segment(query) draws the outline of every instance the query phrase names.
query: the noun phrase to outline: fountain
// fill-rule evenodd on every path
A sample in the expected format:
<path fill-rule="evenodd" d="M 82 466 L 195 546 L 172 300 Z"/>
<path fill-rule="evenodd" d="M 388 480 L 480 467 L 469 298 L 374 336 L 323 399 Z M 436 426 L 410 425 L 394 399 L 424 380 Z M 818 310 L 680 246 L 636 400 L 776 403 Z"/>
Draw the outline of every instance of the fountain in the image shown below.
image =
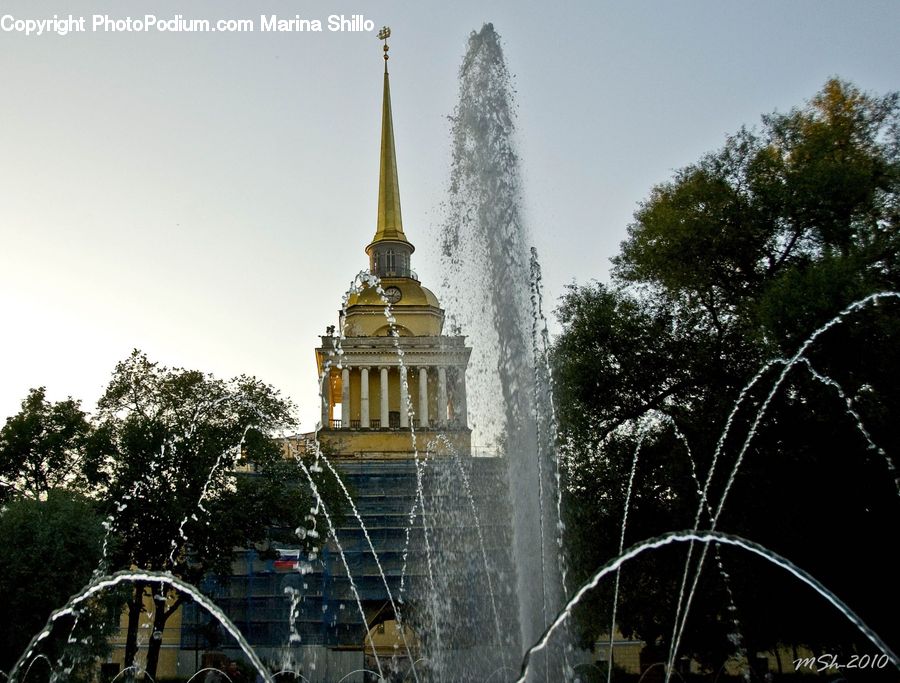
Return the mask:
<path fill-rule="evenodd" d="M 513 553 L 517 573 L 516 586 L 521 644 L 532 643 L 562 603 L 563 589 L 557 539 L 560 523 L 557 504 L 556 461 L 554 455 L 546 350 L 542 354 L 539 321 L 536 262 L 531 260 L 521 200 L 522 189 L 514 137 L 515 105 L 499 37 L 490 23 L 477 32 L 472 33 L 460 72 L 460 102 L 452 117 L 452 161 L 447 214 L 441 230 L 444 265 L 443 297 L 455 326 L 467 332 L 472 340 L 471 383 L 473 412 L 479 415 L 480 439 L 506 463 L 512 509 Z M 483 311 L 490 311 L 491 325 L 483 324 Z"/>
<path fill-rule="evenodd" d="M 256 647 L 237 624 L 252 624 L 249 593 L 233 598 L 223 586 L 204 585 L 204 592 L 164 571 L 136 570 L 105 575 L 106 551 L 89 585 L 53 614 L 8 674 L 9 681 L 27 681 L 36 662 L 47 663 L 51 680 L 64 680 L 73 666 L 45 652 L 63 618 L 76 619 L 66 638 L 75 643 L 78 621 L 98 594 L 132 582 L 171 586 L 195 600 L 184 623 L 197 628 L 201 614 L 210 616 L 230 640 L 221 648 L 242 656 L 265 683 L 281 676 L 307 681 L 577 681 L 578 670 L 597 666 L 576 659 L 567 629 L 572 610 L 605 579 L 614 582 L 610 642 L 615 629 L 621 569 L 631 560 L 657 550 L 687 544 L 687 552 L 664 676 L 671 677 L 707 551 L 712 548 L 729 596 L 736 650 L 743 648 L 729 577 L 718 550 L 729 546 L 759 557 L 815 591 L 897 668 L 900 660 L 883 638 L 817 579 L 770 549 L 717 529 L 730 489 L 773 398 L 794 366 L 803 369 L 842 399 L 861 434 L 897 478 L 892 460 L 874 441 L 840 384 L 816 370 L 806 354 L 819 337 L 867 306 L 900 297 L 896 292 L 876 293 L 854 303 L 816 331 L 790 357 L 766 363 L 740 394 L 725 425 L 705 480 L 698 472 L 688 441 L 671 415 L 651 411 L 623 426 L 637 435 L 628 481 L 617 554 L 569 597 L 549 347 L 537 253 L 528 247 L 514 134 L 515 109 L 499 36 L 490 23 L 471 35 L 460 72 L 460 102 L 452 117 L 452 161 L 449 192 L 442 224 L 442 300 L 447 310 L 449 335 L 432 319 L 426 333 L 415 333 L 403 308 L 416 295 L 416 307 L 437 320 L 436 303 L 408 266 L 412 247 L 402 230 L 386 69 L 379 229 L 367 250 L 373 267 L 356 276 L 343 300 L 339 328 L 324 335 L 319 350 L 322 427 L 305 440 L 284 438 L 285 451 L 296 459 L 316 500 L 297 536 L 318 541 L 310 552 L 280 547 L 290 572 L 265 571 L 279 590 L 281 647 Z M 670 428 L 684 447 L 699 500 L 692 528 L 661 535 L 626 547 L 626 531 L 639 457 L 649 431 Z M 770 369 L 782 368 L 757 410 L 719 498 L 713 500 L 711 484 L 736 414 L 754 387 L 763 386 Z M 344 522 L 334 519 L 314 476 L 326 471 L 337 480 L 340 499 L 350 512 Z M 247 579 L 264 563 L 254 551 L 246 551 Z M 188 541 L 185 517 L 171 543 L 173 565 L 177 541 Z M 360 444 L 380 443 L 379 452 L 353 450 Z M 475 447 L 468 447 L 468 415 L 474 425 Z M 208 489 L 204 485 L 196 505 L 203 511 Z M 377 413 L 369 382 L 381 395 Z M 197 665 L 195 675 L 216 668 Z M 400 400 L 389 404 L 389 390 Z M 320 514 L 327 528 L 315 526 Z M 697 544 L 700 559 L 691 565 Z M 408 377 L 418 370 L 418 385 Z"/>

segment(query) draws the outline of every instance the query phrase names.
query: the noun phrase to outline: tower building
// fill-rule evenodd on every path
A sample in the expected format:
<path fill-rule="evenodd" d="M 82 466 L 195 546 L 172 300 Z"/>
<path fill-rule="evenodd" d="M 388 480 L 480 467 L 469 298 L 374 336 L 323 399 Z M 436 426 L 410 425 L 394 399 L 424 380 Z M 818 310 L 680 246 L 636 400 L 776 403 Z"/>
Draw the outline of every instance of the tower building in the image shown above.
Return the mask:
<path fill-rule="evenodd" d="M 472 457 L 466 398 L 466 370 L 471 352 L 462 336 L 444 334 L 444 313 L 435 294 L 423 285 L 411 265 L 415 248 L 406 235 L 402 221 L 388 70 L 385 60 L 377 217 L 374 235 L 364 248 L 369 263 L 341 308 L 337 326 L 329 328 L 315 352 L 321 383 L 321 422 L 317 441 L 352 495 L 355 514 L 341 518 L 314 553 L 290 543 L 269 549 L 265 557 L 254 547 L 237 551 L 229 580 L 209 576 L 203 586 L 268 664 L 294 670 L 312 683 L 373 680 L 370 673 L 383 668 L 398 680 L 416 680 L 412 668 L 428 672 L 429 629 L 440 619 L 442 633 L 464 633 L 468 650 L 496 650 L 496 643 L 484 643 L 478 634 L 495 632 L 497 622 L 512 623 L 503 604 L 498 617 L 469 590 L 471 577 L 489 574 L 494 582 L 515 573 L 504 551 L 509 545 L 501 459 Z M 198 643 L 204 642 L 205 617 L 195 605 L 185 605 L 178 671 L 196 670 L 203 661 Z M 439 593 L 441 615 L 424 617 Z M 474 509 L 480 512 L 478 535 L 471 532 Z M 221 647 L 221 656 L 241 657 L 238 651 Z M 303 435 L 295 446 L 311 445 L 313 435 Z"/>
<path fill-rule="evenodd" d="M 365 249 L 369 262 L 368 272 L 377 278 L 366 278 L 349 297 L 339 316 L 338 334 L 330 333 L 321 337 L 321 345 L 315 352 L 322 388 L 320 443 L 334 456 L 367 459 L 409 458 L 416 451 L 422 452 L 440 431 L 459 453 L 470 453 L 471 432 L 468 427 L 465 374 L 470 352 L 463 336 L 443 335 L 444 313 L 435 295 L 420 282 L 410 263 L 415 248 L 407 238 L 403 227 L 387 64 L 388 55 L 385 43 L 385 59 L 377 222 L 374 236 Z"/>

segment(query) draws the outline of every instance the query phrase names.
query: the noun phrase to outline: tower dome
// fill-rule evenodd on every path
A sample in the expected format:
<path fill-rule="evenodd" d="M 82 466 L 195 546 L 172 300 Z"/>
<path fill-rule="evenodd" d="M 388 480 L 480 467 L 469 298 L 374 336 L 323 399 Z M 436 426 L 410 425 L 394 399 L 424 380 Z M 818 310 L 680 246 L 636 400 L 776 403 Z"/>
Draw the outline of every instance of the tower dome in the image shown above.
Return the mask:
<path fill-rule="evenodd" d="M 411 256 L 415 249 L 403 230 L 386 50 L 385 59 L 377 220 L 375 235 L 366 248 L 370 273 L 377 278 L 378 285 L 368 284 L 349 296 L 340 321 L 340 336 L 328 331 L 315 353 L 322 384 L 322 416 L 320 440 L 338 458 L 381 459 L 409 458 L 427 449 L 427 444 L 441 431 L 457 453 L 469 455 L 471 434 L 467 419 L 465 373 L 471 349 L 465 346 L 465 337 L 443 335 L 444 314 L 434 293 L 422 285 L 411 267 Z"/>

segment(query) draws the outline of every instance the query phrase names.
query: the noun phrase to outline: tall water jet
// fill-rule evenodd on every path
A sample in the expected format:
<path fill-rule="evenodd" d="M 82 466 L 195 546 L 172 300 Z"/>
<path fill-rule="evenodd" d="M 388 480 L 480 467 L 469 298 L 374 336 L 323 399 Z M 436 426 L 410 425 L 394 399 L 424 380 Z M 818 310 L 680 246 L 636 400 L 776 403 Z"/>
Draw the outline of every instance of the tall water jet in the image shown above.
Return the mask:
<path fill-rule="evenodd" d="M 469 366 L 469 391 L 475 449 L 502 455 L 507 464 L 510 493 L 521 646 L 525 648 L 538 637 L 561 604 L 561 583 L 555 536 L 557 529 L 555 466 L 549 460 L 548 451 L 539 444 L 538 425 L 547 384 L 537 381 L 531 340 L 530 281 L 528 238 L 522 207 L 522 186 L 515 143 L 515 109 L 509 71 L 506 66 L 499 37 L 492 24 L 485 24 L 480 31 L 471 33 L 459 75 L 459 101 L 451 120 L 452 155 L 449 190 L 441 233 L 444 276 L 442 294 L 452 326 L 469 337 L 473 351 Z"/>

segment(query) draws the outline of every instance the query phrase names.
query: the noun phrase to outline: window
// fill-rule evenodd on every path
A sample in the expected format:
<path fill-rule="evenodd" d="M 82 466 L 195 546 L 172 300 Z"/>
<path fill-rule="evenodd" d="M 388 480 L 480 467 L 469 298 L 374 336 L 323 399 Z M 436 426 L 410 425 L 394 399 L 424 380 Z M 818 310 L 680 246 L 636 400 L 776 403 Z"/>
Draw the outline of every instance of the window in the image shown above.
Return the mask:
<path fill-rule="evenodd" d="M 395 253 L 392 249 L 386 251 L 386 272 L 392 272 L 396 270 L 395 257 Z"/>

